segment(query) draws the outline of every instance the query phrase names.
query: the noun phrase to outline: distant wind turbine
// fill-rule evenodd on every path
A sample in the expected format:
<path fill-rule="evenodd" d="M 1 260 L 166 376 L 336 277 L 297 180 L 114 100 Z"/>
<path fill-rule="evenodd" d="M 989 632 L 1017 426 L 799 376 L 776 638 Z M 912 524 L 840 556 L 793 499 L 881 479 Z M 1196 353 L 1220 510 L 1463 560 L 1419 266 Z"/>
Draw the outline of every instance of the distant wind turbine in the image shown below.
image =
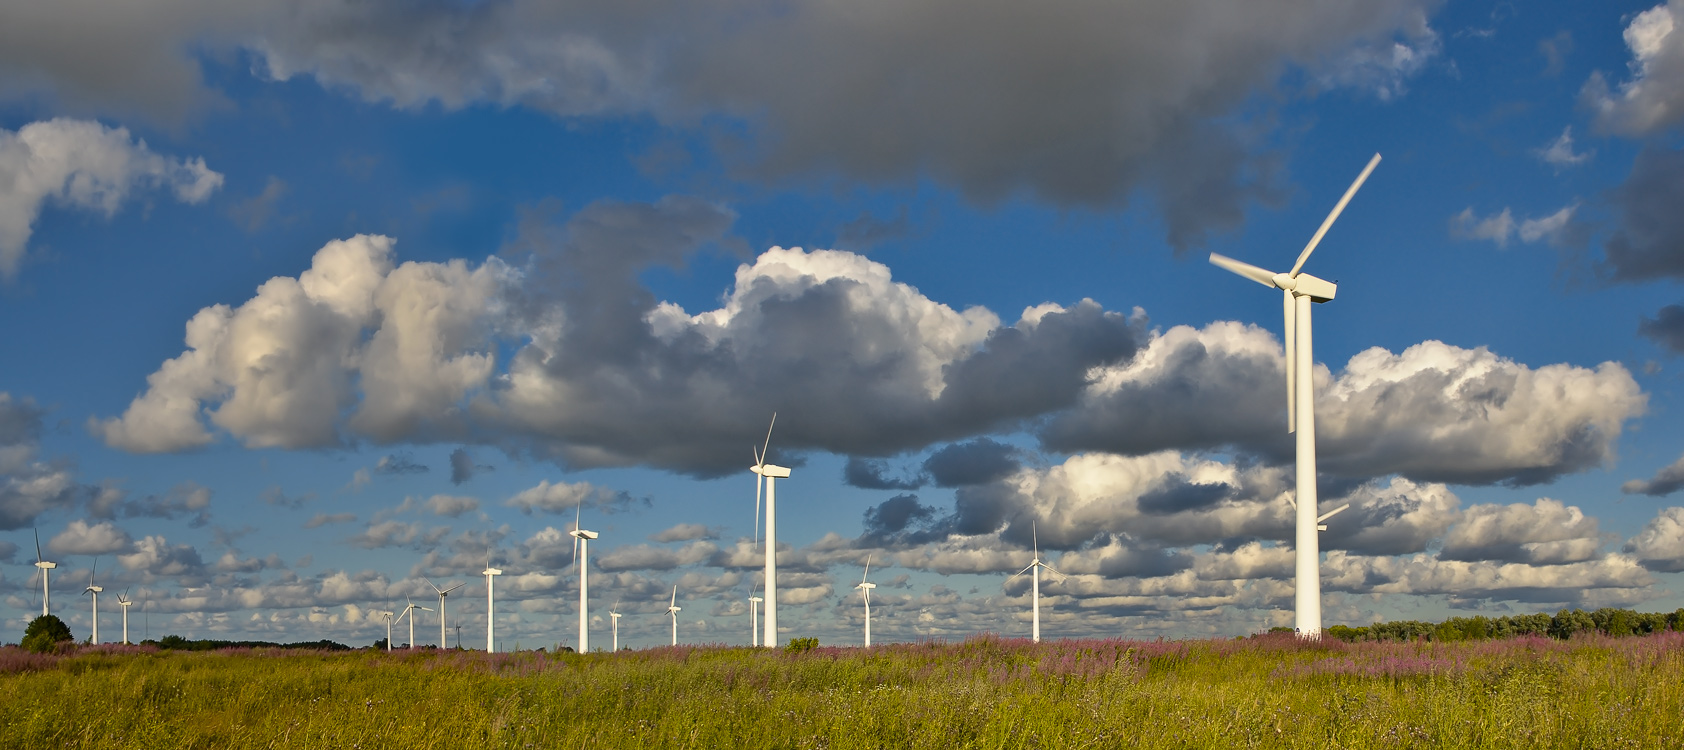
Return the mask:
<path fill-rule="evenodd" d="M 128 633 L 127 617 L 129 609 L 133 602 L 127 598 L 127 588 L 124 593 L 118 596 L 118 600 L 121 608 L 122 616 L 122 627 L 123 633 L 122 642 L 125 646 L 130 644 Z"/>
<path fill-rule="evenodd" d="M 1335 298 L 1336 284 L 1300 271 L 1336 219 L 1382 158 L 1376 153 L 1320 226 L 1288 273 L 1275 273 L 1212 252 L 1209 262 L 1263 285 L 1283 290 L 1284 336 L 1288 398 L 1288 431 L 1296 433 L 1295 543 L 1296 547 L 1295 602 L 1295 630 L 1301 638 L 1319 638 L 1322 631 L 1319 540 L 1317 533 L 1323 521 L 1344 508 L 1317 516 L 1315 437 L 1311 303 L 1325 303 Z"/>
<path fill-rule="evenodd" d="M 94 645 L 99 645 L 99 624 L 98 595 L 103 591 L 102 587 L 95 585 L 94 578 L 97 571 L 97 557 L 95 557 L 92 569 L 90 571 L 90 582 L 83 594 L 92 594 L 92 631 L 90 643 Z"/>
<path fill-rule="evenodd" d="M 439 646 L 441 650 L 447 648 L 446 637 L 446 598 L 450 592 L 466 584 L 458 583 L 448 588 L 441 589 L 424 576 L 424 581 L 438 593 L 440 606 L 438 611 L 440 618 L 440 639 Z"/>
<path fill-rule="evenodd" d="M 1011 581 L 1027 572 L 1032 573 L 1032 641 L 1037 643 L 1041 641 L 1040 630 L 1039 585 L 1040 581 L 1040 569 L 1043 568 L 1059 576 L 1062 581 L 1065 576 L 1040 558 L 1038 551 L 1038 533 L 1035 522 L 1032 520 L 1032 540 L 1034 552 L 1034 557 L 1030 565 L 1007 580 L 1008 586 Z"/>
<path fill-rule="evenodd" d="M 488 611 L 487 616 L 487 653 L 495 653 L 494 642 L 494 576 L 503 574 L 503 570 L 490 567 L 490 558 L 488 554 L 487 568 L 481 573 L 487 578 Z"/>
<path fill-rule="evenodd" d="M 409 622 L 409 637 L 408 648 L 413 649 L 416 647 L 414 636 L 415 616 L 411 613 L 415 610 L 429 611 L 433 610 L 415 604 L 406 597 L 407 605 L 403 613 L 397 618 L 401 620 L 408 616 Z"/>
<path fill-rule="evenodd" d="M 588 637 L 588 613 L 587 609 L 588 593 L 587 583 L 588 571 L 588 541 L 599 537 L 599 533 L 582 529 L 580 523 L 582 504 L 582 499 L 576 509 L 576 519 L 573 530 L 568 533 L 575 538 L 574 551 L 574 565 L 579 575 L 579 653 L 583 654 L 589 652 Z"/>
<path fill-rule="evenodd" d="M 865 614 L 864 631 L 864 646 L 868 649 L 871 645 L 870 596 L 870 590 L 876 588 L 876 584 L 866 581 L 869 575 L 870 555 L 868 555 L 862 582 L 854 588 L 861 590 L 864 601 Z"/>
<path fill-rule="evenodd" d="M 392 628 L 394 613 L 389 611 L 379 612 L 384 617 L 387 632 L 386 649 L 388 652 L 392 652 L 391 628 Z"/>
<path fill-rule="evenodd" d="M 677 586 L 675 585 L 667 613 L 670 615 L 672 624 L 672 645 L 677 646 L 677 614 L 682 608 L 676 606 L 676 594 Z"/>
<path fill-rule="evenodd" d="M 57 563 L 45 561 L 41 554 L 38 531 L 35 530 L 35 543 L 37 555 L 37 561 L 34 565 L 41 571 L 43 591 L 42 606 L 42 616 L 50 614 L 50 588 L 48 571 L 57 567 Z"/>
<path fill-rule="evenodd" d="M 617 628 L 618 621 L 622 614 L 617 611 L 618 603 L 618 599 L 615 604 L 610 610 L 610 614 L 613 637 L 613 651 L 618 653 Z"/>
<path fill-rule="evenodd" d="M 762 479 L 765 486 L 766 528 L 765 549 L 765 628 L 761 644 L 768 647 L 777 647 L 776 546 L 775 479 L 791 477 L 790 469 L 766 463 L 772 429 L 775 425 L 776 413 L 774 412 L 763 448 L 755 454 L 755 463 L 750 470 L 757 474 L 756 513 L 756 526 L 758 532 L 758 526 Z"/>
<path fill-rule="evenodd" d="M 751 647 L 757 647 L 760 645 L 758 631 L 758 615 L 760 603 L 764 601 L 762 597 L 751 595 L 748 599 L 750 604 L 751 624 Z"/>

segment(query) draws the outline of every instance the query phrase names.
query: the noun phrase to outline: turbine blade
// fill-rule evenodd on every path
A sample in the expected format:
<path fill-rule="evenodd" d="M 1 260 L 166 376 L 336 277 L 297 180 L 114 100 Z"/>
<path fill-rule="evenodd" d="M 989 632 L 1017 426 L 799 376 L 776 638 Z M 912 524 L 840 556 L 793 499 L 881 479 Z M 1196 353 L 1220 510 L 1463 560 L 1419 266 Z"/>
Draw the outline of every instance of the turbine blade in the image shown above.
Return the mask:
<path fill-rule="evenodd" d="M 456 590 L 458 588 L 462 587 L 466 583 L 458 583 L 458 584 L 442 591 L 441 594 L 447 594 L 452 591 Z"/>
<path fill-rule="evenodd" d="M 677 587 L 675 584 L 673 591 L 671 602 L 669 603 L 669 607 L 676 606 L 676 591 Z"/>
<path fill-rule="evenodd" d="M 756 548 L 758 548 L 758 537 L 762 496 L 762 483 L 764 479 L 763 475 L 756 473 L 756 500 L 754 530 L 754 543 Z"/>
<path fill-rule="evenodd" d="M 871 555 L 868 554 L 868 558 L 865 567 L 864 571 L 864 575 L 862 575 L 862 584 L 865 583 L 869 575 L 869 568 L 871 559 Z"/>
<path fill-rule="evenodd" d="M 1332 211 L 1324 221 L 1300 255 L 1289 273 L 1290 277 L 1297 277 L 1302 267 L 1330 227 L 1341 213 L 1347 204 L 1382 159 L 1380 154 L 1376 153 L 1338 202 Z"/>
<path fill-rule="evenodd" d="M 769 426 L 767 435 L 762 449 L 760 454 L 761 464 L 759 465 L 764 465 L 769 449 L 769 442 L 775 423 L 777 413 L 774 412 Z"/>
<path fill-rule="evenodd" d="M 1296 391 L 1295 378 L 1296 356 L 1296 306 L 1294 294 L 1288 290 L 1283 290 L 1284 333 L 1285 367 L 1288 400 L 1288 433 L 1294 433 L 1296 429 Z"/>
<path fill-rule="evenodd" d="M 43 562 L 40 549 L 38 529 L 34 530 L 35 545 L 37 556 L 37 564 Z"/>
<path fill-rule="evenodd" d="M 1036 523 L 1032 518 L 1032 542 L 1034 547 L 1035 559 L 1039 561 L 1038 548 L 1038 533 Z"/>
<path fill-rule="evenodd" d="M 434 588 L 436 592 L 440 591 L 436 585 L 428 578 L 424 576 L 423 579 L 430 587 Z"/>
<path fill-rule="evenodd" d="M 1216 253 L 1211 253 L 1208 260 L 1213 264 L 1272 288 L 1276 286 L 1273 280 L 1275 273 Z"/>
<path fill-rule="evenodd" d="M 1045 563 L 1041 563 L 1043 568 L 1056 575 L 1062 580 L 1066 579 L 1067 576 L 1050 565 Z"/>

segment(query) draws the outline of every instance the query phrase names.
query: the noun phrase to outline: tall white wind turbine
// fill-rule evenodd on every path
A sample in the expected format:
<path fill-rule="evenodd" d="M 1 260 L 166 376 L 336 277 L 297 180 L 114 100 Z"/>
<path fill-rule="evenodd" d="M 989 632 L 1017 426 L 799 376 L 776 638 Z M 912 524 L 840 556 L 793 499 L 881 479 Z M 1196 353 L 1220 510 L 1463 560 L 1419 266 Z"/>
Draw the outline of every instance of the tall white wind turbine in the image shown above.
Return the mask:
<path fill-rule="evenodd" d="M 865 620 L 864 625 L 864 646 L 868 649 L 871 645 L 870 597 L 870 590 L 876 588 L 876 584 L 867 581 L 869 574 L 870 554 L 868 557 L 861 583 L 854 588 L 861 590 L 864 601 Z"/>
<path fill-rule="evenodd" d="M 102 587 L 95 585 L 94 580 L 97 569 L 97 556 L 90 571 L 90 583 L 82 594 L 92 594 L 92 614 L 91 645 L 99 645 L 99 622 L 98 595 L 103 591 Z"/>
<path fill-rule="evenodd" d="M 45 561 L 42 557 L 39 541 L 38 529 L 35 533 L 35 543 L 37 554 L 37 561 L 34 566 L 40 569 L 43 589 L 42 608 L 42 616 L 50 614 L 50 589 L 48 577 L 48 571 L 57 567 L 57 563 Z"/>
<path fill-rule="evenodd" d="M 460 583 L 442 590 L 428 579 L 424 577 L 429 586 L 433 588 L 438 595 L 440 605 L 439 609 L 440 639 L 439 646 L 441 650 L 447 648 L 446 637 L 446 598 L 450 592 L 466 584 Z"/>
<path fill-rule="evenodd" d="M 130 607 L 134 601 L 127 598 L 127 588 L 123 594 L 118 595 L 118 600 L 121 608 L 122 616 L 122 632 L 123 630 L 122 642 L 125 646 L 130 644 L 128 633 L 127 615 Z"/>
<path fill-rule="evenodd" d="M 593 531 L 583 530 L 580 525 L 582 506 L 582 500 L 576 508 L 576 522 L 569 534 L 575 538 L 574 551 L 574 565 L 580 577 L 579 622 L 579 653 L 589 653 L 588 637 L 588 613 L 587 609 L 588 593 L 587 583 L 588 571 L 588 541 L 598 538 L 599 534 Z"/>
<path fill-rule="evenodd" d="M 675 585 L 669 607 L 666 611 L 670 615 L 672 624 L 672 645 L 677 646 L 677 614 L 682 608 L 676 606 L 676 594 L 677 586 Z"/>
<path fill-rule="evenodd" d="M 618 621 L 622 615 L 617 610 L 619 601 L 616 601 L 615 605 L 611 608 L 609 614 L 611 619 L 612 633 L 612 646 L 614 652 L 618 652 L 617 627 Z"/>
<path fill-rule="evenodd" d="M 758 615 L 760 603 L 764 601 L 762 597 L 751 595 L 748 599 L 750 605 L 751 621 L 751 647 L 759 647 Z"/>
<path fill-rule="evenodd" d="M 416 648 L 414 635 L 415 617 L 412 613 L 414 610 L 429 611 L 433 610 L 415 604 L 406 597 L 407 605 L 403 613 L 397 618 L 401 620 L 408 616 L 409 622 L 409 637 L 408 648 L 412 649 Z"/>
<path fill-rule="evenodd" d="M 762 479 L 765 486 L 766 525 L 764 586 L 765 590 L 765 623 L 761 646 L 777 647 L 776 545 L 775 478 L 790 478 L 790 469 L 766 463 L 770 437 L 775 423 L 776 414 L 774 412 L 764 446 L 755 456 L 756 463 L 750 469 L 757 475 L 756 512 L 756 523 L 758 527 Z"/>
<path fill-rule="evenodd" d="M 503 574 L 503 570 L 490 567 L 490 559 L 488 555 L 488 563 L 486 569 L 481 573 L 486 577 L 487 583 L 488 606 L 487 619 L 487 653 L 495 653 L 494 642 L 494 576 Z"/>
<path fill-rule="evenodd" d="M 1295 604 L 1295 630 L 1301 638 L 1320 638 L 1322 626 L 1319 569 L 1320 562 L 1318 533 L 1322 522 L 1345 507 L 1318 516 L 1316 476 L 1311 303 L 1325 303 L 1335 298 L 1336 284 L 1300 271 L 1334 221 L 1381 160 L 1381 155 L 1375 154 L 1320 226 L 1288 273 L 1275 273 L 1212 252 L 1209 262 L 1266 286 L 1283 289 L 1284 335 L 1288 405 L 1288 431 L 1296 433 L 1295 541 L 1296 545 Z"/>
<path fill-rule="evenodd" d="M 1063 580 L 1065 576 L 1039 557 L 1038 548 L 1038 532 L 1035 524 L 1032 520 L 1032 540 L 1034 555 L 1031 564 L 1007 580 L 1008 585 L 1017 577 L 1027 573 L 1032 574 L 1032 642 L 1040 643 L 1040 618 L 1039 595 L 1040 571 L 1043 568 L 1058 576 Z"/>
<path fill-rule="evenodd" d="M 388 652 L 392 651 L 391 628 L 393 623 L 394 613 L 389 611 L 379 613 L 384 617 L 387 632 L 386 649 Z"/>

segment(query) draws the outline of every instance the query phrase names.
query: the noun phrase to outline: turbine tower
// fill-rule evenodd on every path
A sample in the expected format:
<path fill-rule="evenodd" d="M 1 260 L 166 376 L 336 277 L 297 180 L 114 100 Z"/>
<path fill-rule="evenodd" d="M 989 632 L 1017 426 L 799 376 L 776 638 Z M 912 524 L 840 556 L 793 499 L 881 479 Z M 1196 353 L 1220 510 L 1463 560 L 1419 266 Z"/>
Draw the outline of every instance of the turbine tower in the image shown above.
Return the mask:
<path fill-rule="evenodd" d="M 387 632 L 386 647 L 387 652 L 392 652 L 391 630 L 394 613 L 389 611 L 379 613 L 384 617 Z"/>
<path fill-rule="evenodd" d="M 437 592 L 439 599 L 440 606 L 438 611 L 440 615 L 440 650 L 447 648 L 446 637 L 446 598 L 450 592 L 466 584 L 460 583 L 445 589 L 441 589 L 434 584 L 428 579 L 424 577 L 424 581 Z"/>
<path fill-rule="evenodd" d="M 134 601 L 127 598 L 127 588 L 124 593 L 118 596 L 118 600 L 121 608 L 122 616 L 122 629 L 123 631 L 122 642 L 125 646 L 130 644 L 128 633 L 127 615 L 130 607 Z"/>
<path fill-rule="evenodd" d="M 1027 572 L 1032 573 L 1032 642 L 1040 643 L 1040 618 L 1039 595 L 1040 571 L 1043 568 L 1059 576 L 1062 581 L 1065 576 L 1040 558 L 1038 551 L 1038 534 L 1034 521 L 1032 521 L 1032 539 L 1034 554 L 1031 564 L 1005 582 L 1009 585 L 1011 581 Z"/>
<path fill-rule="evenodd" d="M 83 594 L 92 594 L 92 624 L 90 644 L 99 645 L 99 627 L 98 594 L 104 591 L 102 587 L 95 585 L 94 578 L 97 568 L 97 556 L 90 571 L 90 582 Z"/>
<path fill-rule="evenodd" d="M 487 567 L 482 573 L 487 579 L 488 610 L 487 619 L 487 653 L 495 653 L 494 642 L 494 576 L 503 574 L 503 570 L 490 567 L 490 560 L 489 555 Z"/>
<path fill-rule="evenodd" d="M 1334 221 L 1381 160 L 1381 155 L 1375 154 L 1320 226 L 1288 273 L 1274 273 L 1212 252 L 1209 262 L 1263 285 L 1283 290 L 1284 334 L 1288 404 L 1288 432 L 1296 432 L 1295 542 L 1296 546 L 1295 599 L 1295 630 L 1301 638 L 1320 638 L 1322 627 L 1319 569 L 1320 561 L 1318 531 L 1324 521 L 1348 505 L 1318 516 L 1316 476 L 1311 304 L 1331 301 L 1336 295 L 1336 284 L 1300 271 Z"/>
<path fill-rule="evenodd" d="M 677 646 L 677 614 L 682 608 L 676 606 L 676 594 L 677 586 L 675 585 L 667 613 L 671 616 L 672 626 L 672 645 Z"/>
<path fill-rule="evenodd" d="M 583 530 L 580 526 L 580 515 L 582 511 L 582 499 L 576 509 L 576 522 L 569 534 L 575 538 L 574 551 L 574 565 L 580 576 L 579 603 L 579 653 L 589 653 L 588 636 L 588 613 L 587 608 L 588 590 L 587 586 L 588 566 L 588 541 L 598 538 L 599 534 L 593 531 Z"/>
<path fill-rule="evenodd" d="M 864 630 L 864 646 L 868 649 L 871 645 L 870 596 L 870 590 L 876 588 L 876 584 L 870 583 L 866 580 L 869 574 L 870 554 L 865 566 L 865 572 L 862 576 L 862 582 L 854 588 L 861 590 L 864 600 L 865 615 Z"/>
<path fill-rule="evenodd" d="M 41 572 L 43 590 L 42 611 L 43 616 L 50 614 L 50 591 L 48 571 L 57 567 L 57 563 L 45 561 L 42 557 L 39 541 L 38 529 L 35 533 L 35 543 L 37 554 L 37 561 L 35 565 Z"/>
<path fill-rule="evenodd" d="M 610 610 L 610 615 L 612 628 L 613 638 L 612 644 L 614 653 L 618 651 L 617 628 L 618 621 L 622 614 L 617 611 L 618 601 L 615 604 Z"/>
<path fill-rule="evenodd" d="M 758 623 L 758 615 L 760 604 L 765 600 L 761 597 L 751 595 L 748 600 L 750 604 L 751 622 L 751 647 L 757 647 L 761 644 L 759 642 Z"/>
<path fill-rule="evenodd" d="M 758 526 L 762 479 L 765 485 L 766 537 L 764 584 L 765 588 L 765 625 L 761 645 L 775 648 L 777 643 L 776 549 L 775 478 L 790 478 L 790 469 L 766 463 L 769 442 L 776 416 L 774 412 L 764 446 L 755 456 L 756 464 L 750 468 L 757 475 L 756 510 L 757 532 Z"/>

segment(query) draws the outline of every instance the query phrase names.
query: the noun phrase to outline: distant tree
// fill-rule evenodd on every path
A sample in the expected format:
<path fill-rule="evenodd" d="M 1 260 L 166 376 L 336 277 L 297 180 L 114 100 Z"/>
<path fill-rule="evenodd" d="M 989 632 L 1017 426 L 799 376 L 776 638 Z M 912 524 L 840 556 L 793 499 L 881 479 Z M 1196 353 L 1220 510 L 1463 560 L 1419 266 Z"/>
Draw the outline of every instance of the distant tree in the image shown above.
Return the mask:
<path fill-rule="evenodd" d="M 31 621 L 26 628 L 25 634 L 20 644 L 26 650 L 37 653 L 45 653 L 53 650 L 61 642 L 74 641 L 73 635 L 67 625 L 57 616 L 47 614 L 38 617 Z"/>
<path fill-rule="evenodd" d="M 378 650 L 386 650 L 387 646 L 387 638 L 382 638 L 375 641 L 370 648 Z"/>
<path fill-rule="evenodd" d="M 820 645 L 818 639 L 814 637 L 808 637 L 806 638 L 792 638 L 787 642 L 785 650 L 789 653 L 799 653 L 811 650 L 816 648 Z"/>
<path fill-rule="evenodd" d="M 1559 639 L 1568 639 L 1576 634 L 1596 630 L 1596 623 L 1590 614 L 1578 609 L 1571 610 L 1561 609 L 1552 619 L 1549 631 L 1550 636 Z"/>

